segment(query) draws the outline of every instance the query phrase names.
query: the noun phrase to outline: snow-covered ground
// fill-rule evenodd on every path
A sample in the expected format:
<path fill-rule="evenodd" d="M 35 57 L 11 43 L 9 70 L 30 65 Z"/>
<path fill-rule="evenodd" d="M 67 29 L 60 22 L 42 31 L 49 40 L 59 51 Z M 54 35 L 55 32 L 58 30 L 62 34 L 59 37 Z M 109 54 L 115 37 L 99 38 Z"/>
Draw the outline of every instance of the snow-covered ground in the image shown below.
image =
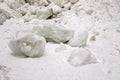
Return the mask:
<path fill-rule="evenodd" d="M 6 11 L 10 14 L 11 18 L 6 20 L 6 18 L 8 17 L 1 17 L 6 21 L 1 25 L 0 26 L 0 80 L 120 80 L 120 1 L 118 0 L 68 0 L 69 2 L 66 0 L 62 0 L 67 2 L 63 3 L 65 4 L 58 4 L 60 0 L 58 2 L 54 2 L 58 0 L 50 0 L 57 4 L 53 6 L 60 5 L 56 7 L 58 8 L 54 8 L 55 12 L 52 12 L 55 14 L 46 14 L 50 12 L 45 12 L 45 17 L 44 14 L 44 10 L 38 14 L 40 14 L 41 13 L 44 19 L 41 19 L 41 15 L 30 15 L 31 12 L 32 13 L 32 10 L 40 10 L 37 8 L 42 7 L 40 8 L 45 8 L 45 6 L 44 5 L 40 6 L 41 4 L 40 3 L 36 5 L 36 4 L 29 6 L 25 7 L 23 6 L 28 5 L 23 2 L 21 2 L 25 0 L 21 0 L 20 4 L 16 3 L 12 3 L 15 0 L 4 0 L 0 2 L 0 9 L 6 10 Z M 86 55 L 79 53 L 73 51 L 81 47 L 74 47 L 70 46 L 69 42 L 67 43 L 60 43 L 48 42 L 46 43 L 46 47 L 44 55 L 38 58 L 31 58 L 14 54 L 8 46 L 9 43 L 11 39 L 17 38 L 29 33 L 34 32 L 32 29 L 33 27 L 41 24 L 42 23 L 55 23 L 63 26 L 74 31 L 74 37 L 75 37 L 81 33 L 81 32 L 86 31 L 89 33 L 87 43 L 83 48 L 90 51 L 90 56 L 94 56 L 96 63 L 89 63 L 85 62 L 85 64 L 80 64 L 80 60 L 84 62 L 84 58 Z M 47 17 L 52 15 L 52 18 L 46 19 L 46 15 L 48 15 Z M 23 16 L 23 12 L 28 12 L 24 14 L 26 16 Z M 61 5 L 64 5 L 64 9 L 63 6 L 61 9 Z M 12 4 L 12 8 L 10 5 L 11 2 Z M 75 2 L 73 5 L 72 1 Z M 87 52 L 82 51 L 86 54 Z M 42 0 L 43 2 L 47 0 Z M 11 1 L 10 3 L 6 1 Z M 57 10 L 59 12 L 56 14 Z M 77 57 L 79 59 L 76 59 L 76 55 Z M 75 40 L 76 44 L 78 43 Z M 75 59 L 74 61 L 74 57 L 75 55 Z M 89 56 L 86 57 L 90 58 Z M 46 2 L 45 5 L 47 4 Z M 86 59 L 89 60 L 91 59 Z"/>

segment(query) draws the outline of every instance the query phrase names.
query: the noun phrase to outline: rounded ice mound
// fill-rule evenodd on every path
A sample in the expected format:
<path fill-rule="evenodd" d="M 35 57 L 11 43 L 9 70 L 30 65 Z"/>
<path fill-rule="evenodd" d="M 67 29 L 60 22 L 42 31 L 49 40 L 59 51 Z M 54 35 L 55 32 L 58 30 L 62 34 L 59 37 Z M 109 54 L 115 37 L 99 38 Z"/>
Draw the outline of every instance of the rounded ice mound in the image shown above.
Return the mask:
<path fill-rule="evenodd" d="M 33 31 L 39 35 L 40 35 L 46 38 L 47 41 L 52 42 L 56 42 L 57 43 L 69 41 L 73 36 L 74 35 L 74 31 L 70 29 L 68 29 L 63 26 L 57 25 L 53 23 L 51 23 L 47 22 L 49 23 L 44 23 L 40 25 L 34 27 L 33 30 Z"/>
<path fill-rule="evenodd" d="M 87 65 L 88 64 L 97 63 L 97 61 L 95 57 L 88 49 L 82 48 L 78 48 L 74 50 L 73 50 L 67 61 L 72 65 L 75 66 Z"/>
<path fill-rule="evenodd" d="M 44 54 L 46 41 L 45 41 L 44 37 L 33 34 L 28 34 L 30 35 L 27 35 L 19 39 L 13 40 L 10 41 L 9 46 L 12 51 L 16 54 L 20 54 L 19 55 L 21 54 L 28 57 L 39 57 L 43 55 Z"/>
<path fill-rule="evenodd" d="M 82 47 L 86 46 L 88 37 L 88 32 L 86 31 L 84 31 L 80 33 L 69 41 L 68 44 L 73 47 Z"/>

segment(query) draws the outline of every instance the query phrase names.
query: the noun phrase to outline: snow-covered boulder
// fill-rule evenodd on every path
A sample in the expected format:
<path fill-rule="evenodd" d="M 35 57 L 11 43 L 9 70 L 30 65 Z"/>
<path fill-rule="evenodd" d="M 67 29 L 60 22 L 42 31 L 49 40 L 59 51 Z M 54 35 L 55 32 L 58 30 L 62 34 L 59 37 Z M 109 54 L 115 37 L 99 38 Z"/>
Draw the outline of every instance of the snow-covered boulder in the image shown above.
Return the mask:
<path fill-rule="evenodd" d="M 69 41 L 68 44 L 73 47 L 82 47 L 86 46 L 88 37 L 88 32 L 86 31 L 84 31 L 80 33 Z"/>
<path fill-rule="evenodd" d="M 49 23 L 44 23 L 40 25 L 34 27 L 34 29 L 33 29 L 36 34 L 37 32 L 37 34 L 42 36 L 46 38 L 47 41 L 54 42 L 58 43 L 63 42 L 69 41 L 73 36 L 74 35 L 74 31 L 70 29 L 65 28 L 64 26 L 58 25 L 57 25 L 53 23 L 47 22 Z"/>
<path fill-rule="evenodd" d="M 98 62 L 94 55 L 87 49 L 83 48 L 78 48 L 74 50 L 73 50 L 71 54 L 70 55 L 67 60 L 71 65 L 76 66 L 87 65 L 88 64 L 97 63 Z"/>
<path fill-rule="evenodd" d="M 6 11 L 2 9 L 0 9 L 0 25 L 1 25 L 7 20 L 5 19 L 9 19 L 11 17 L 9 13 Z"/>
<path fill-rule="evenodd" d="M 14 52 L 13 53 L 20 55 L 23 55 L 29 57 L 39 57 L 43 55 L 44 54 L 46 42 L 44 38 L 40 36 L 32 34 L 28 34 L 30 35 L 27 35 L 19 39 L 11 40 L 9 44 L 10 49 Z"/>

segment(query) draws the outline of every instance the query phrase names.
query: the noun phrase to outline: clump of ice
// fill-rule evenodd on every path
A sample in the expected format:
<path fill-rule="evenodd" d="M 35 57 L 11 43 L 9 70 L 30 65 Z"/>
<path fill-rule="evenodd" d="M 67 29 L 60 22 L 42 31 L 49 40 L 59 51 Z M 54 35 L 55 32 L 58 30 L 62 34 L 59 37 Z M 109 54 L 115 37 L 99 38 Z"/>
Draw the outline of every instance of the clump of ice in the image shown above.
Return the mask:
<path fill-rule="evenodd" d="M 60 13 L 61 9 L 62 8 L 57 5 L 53 3 L 52 3 L 50 4 L 49 4 L 48 8 L 52 8 L 53 13 L 56 14 Z"/>
<path fill-rule="evenodd" d="M 46 19 L 50 17 L 53 13 L 52 9 L 50 8 L 46 8 L 36 11 L 37 18 L 40 19 Z"/>
<path fill-rule="evenodd" d="M 30 4 L 31 5 L 40 6 L 49 5 L 49 0 L 26 0 L 25 2 Z"/>
<path fill-rule="evenodd" d="M 9 13 L 6 11 L 2 9 L 0 9 L 0 25 L 1 25 L 7 20 L 5 19 L 9 19 L 11 17 Z"/>
<path fill-rule="evenodd" d="M 42 8 L 41 9 L 38 7 L 32 6 L 28 4 L 25 5 L 17 9 L 16 12 L 21 14 L 21 16 L 25 16 L 25 18 L 30 18 L 31 16 L 31 19 L 37 18 L 38 19 L 46 19 L 50 17 L 51 15 L 52 17 L 53 12 L 52 8 L 48 7 Z"/>
<path fill-rule="evenodd" d="M 19 39 L 13 40 L 10 41 L 9 46 L 12 51 L 16 54 L 21 54 L 28 57 L 39 57 L 43 55 L 45 50 L 46 41 L 45 40 L 42 36 L 34 35 L 35 34 L 31 34 L 27 35 Z"/>
<path fill-rule="evenodd" d="M 68 43 L 70 46 L 75 47 L 82 47 L 86 46 L 88 37 L 88 31 L 84 31 L 80 33 L 78 33 L 78 35 L 71 39 Z"/>
<path fill-rule="evenodd" d="M 48 23 L 44 23 L 40 25 L 34 27 L 33 29 L 36 34 L 37 32 L 37 34 L 42 36 L 46 38 L 47 41 L 52 42 L 56 42 L 57 43 L 69 41 L 73 36 L 74 35 L 74 31 L 70 29 L 68 29 L 63 26 L 53 23 L 47 22 Z"/>
<path fill-rule="evenodd" d="M 95 57 L 88 49 L 82 48 L 78 48 L 74 50 L 73 50 L 67 61 L 72 65 L 75 66 L 87 65 L 88 64 L 97 63 L 97 61 Z"/>
<path fill-rule="evenodd" d="M 63 5 L 64 0 L 49 0 L 49 1 L 54 3 L 59 6 L 62 7 Z"/>
<path fill-rule="evenodd" d="M 4 1 L 10 8 L 15 10 L 16 9 L 20 7 L 25 4 L 25 1 L 23 0 L 4 0 Z"/>

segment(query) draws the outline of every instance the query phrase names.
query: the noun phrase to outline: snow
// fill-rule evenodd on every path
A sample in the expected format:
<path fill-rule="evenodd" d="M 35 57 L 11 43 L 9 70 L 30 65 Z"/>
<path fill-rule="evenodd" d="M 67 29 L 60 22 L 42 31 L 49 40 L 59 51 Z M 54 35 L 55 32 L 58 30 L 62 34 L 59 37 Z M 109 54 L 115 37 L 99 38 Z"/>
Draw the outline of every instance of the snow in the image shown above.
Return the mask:
<path fill-rule="evenodd" d="M 120 0 L 80 0 L 77 2 L 73 4 L 70 2 L 66 0 L 49 0 L 52 1 L 56 4 L 61 7 L 61 10 L 59 14 L 46 20 L 43 20 L 39 19 L 33 17 L 37 15 L 27 15 L 22 16 L 17 12 L 16 8 L 19 9 L 27 4 L 29 9 L 27 12 L 29 13 L 38 9 L 45 8 L 46 5 L 42 5 L 42 6 L 34 4 L 35 5 L 30 5 L 27 3 L 22 4 L 18 5 L 19 0 L 17 0 L 11 8 L 10 4 L 16 0 L 4 0 L 4 2 L 0 0 L 0 8 L 1 8 L 6 11 L 12 15 L 12 18 L 8 19 L 1 25 L 0 26 L 0 80 L 120 80 L 120 75 L 119 77 L 120 71 L 120 34 L 119 30 L 120 24 Z M 89 34 L 86 46 L 84 46 L 84 48 L 89 50 L 91 55 L 95 55 L 94 56 L 98 62 L 94 64 L 90 64 L 74 66 L 70 64 L 71 63 L 67 61 L 71 54 L 73 50 L 80 47 L 71 47 L 67 42 L 58 44 L 58 43 L 47 42 L 46 45 L 46 49 L 43 56 L 42 56 L 38 58 L 28 58 L 11 54 L 12 52 L 8 46 L 10 40 L 17 38 L 28 33 L 34 33 L 33 28 L 33 27 L 42 23 L 44 22 L 48 23 L 50 23 L 54 22 L 59 25 L 61 25 L 68 29 L 70 29 L 74 31 L 74 36 L 76 36 L 80 33 L 84 31 L 88 31 Z M 83 58 L 84 54 L 83 54 L 79 57 Z M 13 6 L 17 6 L 14 9 Z M 27 20 L 25 22 L 25 16 Z M 64 1 L 62 2 L 58 3 L 60 2 L 59 1 Z M 54 2 L 54 1 L 58 1 L 58 2 Z M 65 8 L 62 6 L 66 6 Z"/>

